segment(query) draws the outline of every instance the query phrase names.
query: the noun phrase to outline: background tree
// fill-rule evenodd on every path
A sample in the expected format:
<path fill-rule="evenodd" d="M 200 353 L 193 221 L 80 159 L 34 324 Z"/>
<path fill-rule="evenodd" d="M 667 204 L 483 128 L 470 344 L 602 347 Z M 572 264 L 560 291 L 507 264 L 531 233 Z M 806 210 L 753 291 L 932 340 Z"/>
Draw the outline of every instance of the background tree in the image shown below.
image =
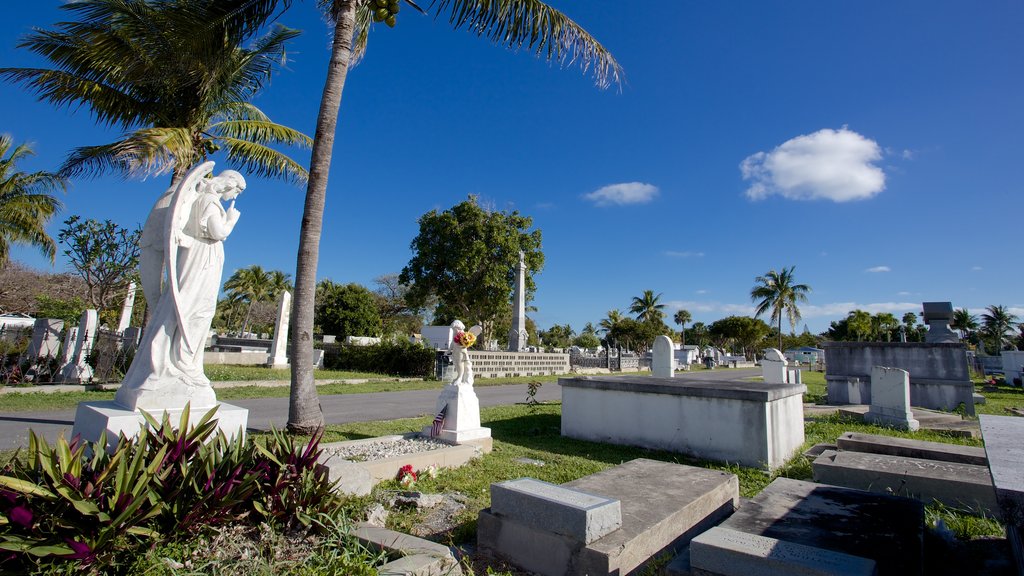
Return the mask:
<path fill-rule="evenodd" d="M 794 284 L 794 275 L 795 265 L 787 269 L 783 268 L 778 272 L 771 270 L 763 276 L 755 277 L 755 285 L 750 294 L 752 300 L 756 302 L 755 317 L 759 317 L 766 312 L 771 311 L 771 320 L 778 325 L 780 350 L 782 345 L 782 320 L 784 315 L 788 320 L 792 331 L 801 317 L 798 303 L 808 301 L 806 296 L 811 290 L 807 284 Z"/>
<path fill-rule="evenodd" d="M 340 341 L 349 336 L 381 336 L 382 324 L 375 295 L 367 288 L 355 283 L 339 284 L 324 279 L 318 286 L 316 314 L 317 324 L 324 334 L 334 334 Z"/>
<path fill-rule="evenodd" d="M 1004 305 L 991 305 L 986 308 L 986 313 L 982 314 L 982 320 L 987 337 L 992 344 L 992 348 L 996 353 L 1012 342 L 1012 334 L 1014 326 L 1017 322 L 1017 317 L 1013 314 Z"/>
<path fill-rule="evenodd" d="M 697 322 L 692 325 L 690 331 L 691 339 L 692 343 L 702 348 L 706 347 L 710 342 L 707 332 L 707 326 L 702 322 Z"/>
<path fill-rule="evenodd" d="M 599 322 L 599 326 L 598 333 L 603 335 L 605 340 L 610 345 L 614 343 L 614 341 L 611 337 L 611 335 L 618 323 L 624 319 L 620 311 L 612 309 L 608 311 L 606 317 Z"/>
<path fill-rule="evenodd" d="M 634 351 L 642 353 L 649 349 L 657 336 L 666 334 L 669 329 L 663 322 L 643 322 L 629 318 L 623 318 L 617 322 L 608 334 L 608 340 L 617 344 L 621 344 Z"/>
<path fill-rule="evenodd" d="M 772 329 L 762 320 L 745 316 L 731 316 L 719 320 L 711 324 L 708 328 L 709 335 L 713 338 L 740 346 L 746 358 L 755 358 L 760 344 Z"/>
<path fill-rule="evenodd" d="M 56 251 L 56 243 L 46 232 L 45 226 L 61 207 L 61 202 L 51 194 L 57 190 L 66 191 L 66 179 L 52 173 L 42 171 L 30 173 L 17 170 L 17 164 L 33 152 L 28 144 L 21 144 L 12 149 L 13 139 L 7 135 L 0 135 L 0 268 L 9 261 L 9 244 L 15 243 L 33 246 L 43 252 L 53 264 Z"/>
<path fill-rule="evenodd" d="M 636 315 L 637 320 L 643 322 L 661 322 L 665 316 L 663 310 L 665 305 L 660 303 L 661 294 L 655 295 L 652 290 L 645 290 L 639 297 L 633 297 L 630 307 L 630 312 Z"/>
<path fill-rule="evenodd" d="M 674 322 L 680 326 L 681 345 L 686 345 L 686 336 L 685 325 L 691 321 L 692 319 L 690 312 L 684 309 L 680 309 L 675 314 L 673 318 Z"/>
<path fill-rule="evenodd" d="M 885 341 L 892 342 L 892 332 L 898 328 L 900 324 L 893 314 L 884 312 L 876 313 L 872 318 L 872 326 L 875 333 L 880 340 L 884 335 Z"/>
<path fill-rule="evenodd" d="M 75 297 L 80 298 L 86 290 L 85 284 L 77 274 L 67 272 L 53 273 L 32 269 L 11 259 L 5 264 L 0 264 L 0 313 L 9 313 L 14 312 L 27 314 L 37 317 L 45 317 L 39 311 L 38 297 L 43 296 L 58 300 L 69 300 Z"/>
<path fill-rule="evenodd" d="M 857 341 L 863 341 L 868 340 L 872 337 L 873 329 L 872 318 L 870 313 L 860 309 L 856 309 L 848 313 L 847 319 L 846 319 L 850 332 L 856 337 Z"/>
<path fill-rule="evenodd" d="M 966 308 L 954 309 L 950 327 L 960 331 L 960 336 L 961 340 L 965 341 L 970 333 L 978 329 L 979 325 L 977 316 L 970 314 Z"/>
<path fill-rule="evenodd" d="M 569 324 L 561 325 L 556 324 L 547 330 L 539 333 L 540 340 L 544 346 L 565 349 L 572 345 L 573 337 L 575 336 L 575 332 Z"/>
<path fill-rule="evenodd" d="M 187 2 L 126 2 L 119 0 L 83 0 L 60 5 L 72 17 L 49 30 L 41 29 L 30 34 L 18 45 L 47 59 L 54 68 L 0 68 L 0 76 L 29 88 L 41 99 L 60 107 L 85 106 L 101 124 L 119 127 L 125 131 L 114 143 L 76 148 L 60 168 L 63 175 L 96 174 L 110 169 L 130 175 L 173 173 L 172 182 L 215 151 L 224 147 L 229 163 L 259 176 L 284 176 L 294 181 L 305 180 L 306 169 L 269 146 L 276 145 L 310 147 L 309 137 L 272 121 L 250 102 L 262 89 L 276 67 L 284 61 L 286 43 L 300 32 L 277 25 L 247 48 L 242 47 L 273 21 L 280 5 L 290 5 L 289 0 L 194 0 Z"/>
<path fill-rule="evenodd" d="M 420 309 L 410 306 L 407 298 L 408 286 L 400 282 L 398 274 L 385 274 L 374 278 L 375 292 L 377 298 L 379 311 L 383 325 L 383 333 L 388 334 L 395 334 L 408 335 L 419 332 L 423 324 L 423 319 L 420 315 Z M 437 304 L 428 301 L 425 305 Z"/>
<path fill-rule="evenodd" d="M 112 306 L 120 306 L 130 281 L 136 280 L 139 253 L 138 240 L 141 232 L 138 228 L 131 230 L 122 227 L 110 220 L 100 222 L 93 219 L 82 220 L 79 216 L 73 216 L 64 221 L 64 227 L 59 231 L 58 239 L 65 247 L 64 252 L 70 264 L 86 285 L 85 301 L 90 307 L 103 311 Z"/>
<path fill-rule="evenodd" d="M 296 267 L 296 296 L 291 325 L 292 359 L 292 387 L 289 404 L 288 431 L 307 434 L 324 426 L 313 378 L 312 343 L 316 275 L 326 193 L 338 116 L 349 67 L 365 51 L 374 5 L 356 0 L 320 0 L 319 4 L 333 27 L 332 51 L 319 109 L 300 235 Z M 437 0 L 430 5 L 437 17 L 446 16 L 454 29 L 465 28 L 499 45 L 518 50 L 524 47 L 549 61 L 579 62 L 583 69 L 591 71 L 602 86 L 619 79 L 620 67 L 608 51 L 583 29 L 560 12 L 537 0 L 513 0 L 498 2 L 487 0 Z"/>
<path fill-rule="evenodd" d="M 572 344 L 581 348 L 593 349 L 600 347 L 600 341 L 594 332 L 583 332 L 572 341 Z"/>
<path fill-rule="evenodd" d="M 475 195 L 445 212 L 430 211 L 419 219 L 419 232 L 410 245 L 414 256 L 399 276 L 399 282 L 408 285 L 407 300 L 413 306 L 423 306 L 430 297 L 436 297 L 438 303 L 434 311 L 434 322 L 444 325 L 459 318 L 468 324 L 478 322 L 484 327 L 484 340 L 494 337 L 493 327 L 499 311 L 510 308 L 520 250 L 525 254 L 526 272 L 526 300 L 530 299 L 536 288 L 532 277 L 543 267 L 544 257 L 541 248 L 541 231 L 531 229 L 533 220 L 514 211 L 510 213 L 486 210 L 479 205 Z"/>
<path fill-rule="evenodd" d="M 257 303 L 270 299 L 273 287 L 271 274 L 258 265 L 253 265 L 235 271 L 224 284 L 225 295 L 229 301 L 240 306 L 244 305 L 246 311 L 240 330 L 244 333 L 249 331 L 249 326 L 254 307 Z"/>

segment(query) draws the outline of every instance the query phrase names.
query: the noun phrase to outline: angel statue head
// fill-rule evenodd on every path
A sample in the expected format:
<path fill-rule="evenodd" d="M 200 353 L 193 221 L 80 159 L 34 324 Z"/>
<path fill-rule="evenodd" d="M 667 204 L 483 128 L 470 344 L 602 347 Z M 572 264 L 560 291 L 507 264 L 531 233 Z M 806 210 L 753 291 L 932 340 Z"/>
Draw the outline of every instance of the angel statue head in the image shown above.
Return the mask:
<path fill-rule="evenodd" d="M 464 323 L 459 320 L 456 320 L 451 323 L 451 328 L 455 329 L 455 331 L 464 331 L 465 327 Z"/>
<path fill-rule="evenodd" d="M 246 183 L 244 178 L 239 172 L 232 170 L 224 170 L 219 175 L 201 181 L 201 191 L 206 193 L 220 195 L 222 200 L 227 201 L 235 199 L 246 187 Z"/>

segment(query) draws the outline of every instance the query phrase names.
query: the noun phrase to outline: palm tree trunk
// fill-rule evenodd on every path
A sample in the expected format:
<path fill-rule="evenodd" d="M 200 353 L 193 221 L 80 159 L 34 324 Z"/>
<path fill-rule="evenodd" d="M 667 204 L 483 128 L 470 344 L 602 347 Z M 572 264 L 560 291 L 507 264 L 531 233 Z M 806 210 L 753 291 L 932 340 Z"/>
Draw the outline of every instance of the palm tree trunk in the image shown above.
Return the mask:
<path fill-rule="evenodd" d="M 783 346 L 782 339 L 783 341 L 782 334 L 782 317 L 780 313 L 778 324 L 779 328 L 779 352 L 783 352 L 782 348 Z"/>
<path fill-rule="evenodd" d="M 292 345 L 290 398 L 287 428 L 290 433 L 309 434 L 324 428 L 324 421 L 315 386 L 313 364 L 313 333 L 316 275 L 324 207 L 335 134 L 343 90 L 351 58 L 355 21 L 356 0 L 335 0 L 335 26 L 331 57 L 321 101 L 311 157 L 306 197 L 300 233 L 296 267 L 295 298 L 290 327 L 290 336 Z"/>

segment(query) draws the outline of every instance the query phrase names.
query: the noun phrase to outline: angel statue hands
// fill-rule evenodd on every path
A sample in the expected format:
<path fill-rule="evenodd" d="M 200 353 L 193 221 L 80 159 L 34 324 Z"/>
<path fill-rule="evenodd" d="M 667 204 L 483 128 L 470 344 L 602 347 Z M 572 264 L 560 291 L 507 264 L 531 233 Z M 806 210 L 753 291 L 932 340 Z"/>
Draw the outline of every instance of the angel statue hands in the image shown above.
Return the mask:
<path fill-rule="evenodd" d="M 117 403 L 129 409 L 178 409 L 191 402 L 191 408 L 208 408 L 216 404 L 216 396 L 203 370 L 203 349 L 215 312 L 224 264 L 223 242 L 232 232 L 240 216 L 233 203 L 246 186 L 241 174 L 229 169 L 211 178 L 214 162 L 205 162 L 191 169 L 175 189 L 170 204 L 165 210 L 162 242 L 163 269 L 141 269 L 143 285 L 164 286 L 156 302 L 135 357 L 115 398 Z M 221 203 L 231 202 L 226 210 Z"/>

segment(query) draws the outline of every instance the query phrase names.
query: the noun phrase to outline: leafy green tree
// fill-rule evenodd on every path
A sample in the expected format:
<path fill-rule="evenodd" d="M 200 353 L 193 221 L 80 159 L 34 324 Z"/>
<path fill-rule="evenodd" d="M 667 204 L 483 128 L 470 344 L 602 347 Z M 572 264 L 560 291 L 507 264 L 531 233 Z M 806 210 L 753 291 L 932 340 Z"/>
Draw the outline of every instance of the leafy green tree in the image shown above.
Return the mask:
<path fill-rule="evenodd" d="M 908 332 L 913 330 L 917 321 L 917 315 L 912 312 L 908 312 L 903 315 L 901 319 L 903 324 Z"/>
<path fill-rule="evenodd" d="M 545 346 L 565 349 L 572 345 L 573 337 L 575 336 L 575 332 L 569 324 L 561 325 L 555 325 L 545 331 L 541 331 L 539 335 L 542 342 Z"/>
<path fill-rule="evenodd" d="M 870 340 L 873 334 L 873 330 L 872 317 L 870 313 L 863 310 L 857 309 L 850 312 L 846 319 L 850 332 L 856 336 L 857 341 L 861 341 Z"/>
<path fill-rule="evenodd" d="M 1008 308 L 1002 305 L 991 305 L 986 308 L 986 313 L 982 314 L 982 320 L 987 337 L 989 338 L 996 353 L 1012 342 L 1012 334 L 1014 326 L 1017 322 L 1017 317 L 1008 310 Z"/>
<path fill-rule="evenodd" d="M 665 315 L 663 311 L 665 305 L 660 303 L 661 294 L 655 295 L 652 290 L 645 290 L 640 297 L 633 297 L 630 307 L 630 312 L 636 315 L 637 320 L 643 322 L 661 322 Z"/>
<path fill-rule="evenodd" d="M 623 318 L 615 324 L 608 336 L 608 341 L 624 345 L 628 348 L 638 352 L 643 352 L 650 348 L 654 340 L 657 336 L 665 334 L 671 330 L 661 321 L 643 322 L 629 318 Z"/>
<path fill-rule="evenodd" d="M 29 145 L 23 143 L 13 148 L 13 139 L 7 135 L 0 135 L 0 267 L 9 261 L 9 247 L 11 243 L 26 244 L 39 248 L 53 263 L 57 247 L 53 239 L 46 233 L 45 226 L 63 204 L 51 192 L 66 190 L 66 180 L 55 174 L 41 171 L 30 173 L 17 170 L 17 164 L 34 153 Z"/>
<path fill-rule="evenodd" d="M 812 290 L 807 284 L 795 284 L 794 275 L 795 266 L 788 268 L 783 268 L 779 271 L 771 270 L 763 276 L 755 277 L 755 285 L 750 294 L 752 300 L 756 302 L 755 317 L 759 317 L 770 310 L 773 323 L 777 323 L 779 334 L 779 346 L 782 347 L 782 320 L 784 316 L 788 319 L 792 331 L 801 318 L 798 303 L 807 302 L 807 294 Z"/>
<path fill-rule="evenodd" d="M 711 337 L 720 341 L 731 342 L 741 347 L 745 355 L 750 359 L 756 355 L 758 344 L 770 333 L 771 329 L 766 323 L 761 320 L 744 316 L 731 316 L 719 320 L 711 324 L 708 328 L 708 332 Z"/>
<path fill-rule="evenodd" d="M 316 313 L 317 323 L 323 333 L 337 335 L 340 340 L 350 336 L 380 336 L 383 327 L 374 294 L 366 288 L 356 283 L 338 284 L 328 280 L 322 280 L 318 286 Z"/>
<path fill-rule="evenodd" d="M 474 195 L 467 200 L 442 213 L 432 210 L 419 219 L 419 232 L 410 245 L 414 255 L 399 276 L 399 282 L 408 286 L 406 298 L 412 306 L 422 306 L 432 297 L 436 297 L 438 303 L 434 312 L 435 323 L 446 324 L 456 319 L 466 322 L 480 322 L 484 329 L 484 338 L 491 337 L 498 311 L 510 308 L 520 251 L 524 253 L 526 268 L 525 286 L 527 301 L 535 291 L 533 276 L 543 268 L 544 258 L 541 248 L 541 231 L 531 229 L 533 220 L 514 211 L 510 213 L 486 210 L 479 205 Z"/>
<path fill-rule="evenodd" d="M 376 286 L 374 291 L 378 299 L 378 306 L 385 334 L 399 334 L 406 335 L 418 332 L 424 323 L 420 313 L 421 308 L 410 306 L 407 298 L 408 286 L 400 282 L 398 274 L 385 274 L 373 279 Z M 432 303 L 428 302 L 428 306 Z"/>
<path fill-rule="evenodd" d="M 246 314 L 241 326 L 242 333 L 248 331 L 253 308 L 258 302 L 266 301 L 272 297 L 273 283 L 272 274 L 258 265 L 253 265 L 246 268 L 242 268 L 235 271 L 224 284 L 225 294 L 229 302 L 239 306 L 245 304 Z"/>
<path fill-rule="evenodd" d="M 63 299 L 55 298 L 45 294 L 36 295 L 37 305 L 36 316 L 40 318 L 63 319 L 67 325 L 76 325 L 80 319 L 82 314 L 87 307 L 84 301 L 80 298 L 76 296 L 69 299 Z"/>
<path fill-rule="evenodd" d="M 872 318 L 872 328 L 880 339 L 883 334 L 886 341 L 891 342 L 892 332 L 899 327 L 899 322 L 893 314 L 884 312 L 875 314 Z"/>
<path fill-rule="evenodd" d="M 702 348 L 707 346 L 710 342 L 707 331 L 707 326 L 702 322 L 697 322 L 692 325 L 690 330 L 691 338 L 694 344 Z"/>
<path fill-rule="evenodd" d="M 686 336 L 685 325 L 691 321 L 692 319 L 690 312 L 684 309 L 680 309 L 675 314 L 673 318 L 674 322 L 680 326 L 681 344 L 685 346 L 686 340 Z"/>
<path fill-rule="evenodd" d="M 583 332 L 573 340 L 572 344 L 581 348 L 585 348 L 592 349 L 600 346 L 600 341 L 594 332 Z"/>
<path fill-rule="evenodd" d="M 130 175 L 173 173 L 172 183 L 191 167 L 222 147 L 231 163 L 259 176 L 284 176 L 296 181 L 305 180 L 305 168 L 269 146 L 278 145 L 309 147 L 312 141 L 302 133 L 273 122 L 250 101 L 259 93 L 277 66 L 284 61 L 286 43 L 300 33 L 277 24 L 262 38 L 252 39 L 275 18 L 280 1 L 272 0 L 191 0 L 186 2 L 102 0 L 81 0 L 60 5 L 73 17 L 50 30 L 38 29 L 18 45 L 47 59 L 54 68 L 0 68 L 0 76 L 31 89 L 40 99 L 61 107 L 86 107 L 100 123 L 125 130 L 116 142 L 76 148 L 65 161 L 60 173 L 71 176 L 115 170 Z M 252 40 L 251 48 L 241 47 Z"/>
<path fill-rule="evenodd" d="M 72 216 L 66 220 L 58 235 L 59 242 L 65 246 L 64 253 L 75 271 L 84 280 L 87 289 L 85 300 L 88 305 L 101 311 L 120 303 L 117 299 L 123 296 L 129 283 L 136 278 L 139 254 L 138 240 L 141 232 L 138 228 L 131 230 L 122 227 L 110 220 L 102 222 L 92 219 L 82 220 L 80 216 Z"/>
<path fill-rule="evenodd" d="M 331 55 L 319 109 L 300 235 L 296 269 L 296 295 L 291 327 L 292 355 L 292 388 L 289 404 L 288 430 L 297 433 L 307 433 L 324 427 L 313 377 L 312 341 L 316 276 L 325 199 L 340 106 L 349 68 L 365 50 L 376 6 L 357 0 L 320 0 L 319 4 L 334 28 Z M 447 15 L 450 25 L 456 29 L 464 28 L 499 45 L 518 50 L 524 47 L 549 61 L 579 62 L 585 71 L 590 69 L 602 86 L 619 79 L 620 67 L 608 51 L 581 27 L 560 12 L 538 0 L 435 0 L 431 5 L 436 18 Z"/>
<path fill-rule="evenodd" d="M 960 331 L 960 336 L 961 340 L 966 340 L 968 335 L 972 332 L 978 329 L 979 325 L 977 316 L 970 314 L 966 308 L 954 309 L 952 321 L 949 327 Z"/>

